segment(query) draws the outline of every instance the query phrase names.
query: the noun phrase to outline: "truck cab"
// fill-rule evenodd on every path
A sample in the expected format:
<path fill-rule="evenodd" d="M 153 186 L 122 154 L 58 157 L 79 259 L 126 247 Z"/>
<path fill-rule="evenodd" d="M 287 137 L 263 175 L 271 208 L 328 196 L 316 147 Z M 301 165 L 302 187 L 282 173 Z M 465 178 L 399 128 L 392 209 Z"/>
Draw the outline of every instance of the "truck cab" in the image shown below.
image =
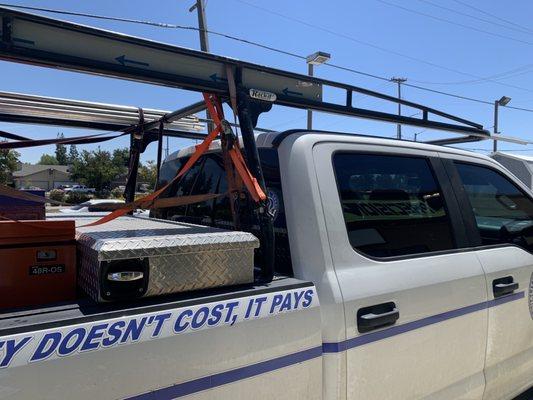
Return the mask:
<path fill-rule="evenodd" d="M 322 332 L 322 391 L 324 399 L 406 399 L 410 398 L 463 399 L 510 399 L 533 385 L 533 202 L 530 191 L 501 165 L 485 156 L 452 148 L 365 136 L 327 132 L 290 131 L 277 134 L 259 134 L 257 144 L 264 172 L 276 235 L 276 273 L 314 282 L 320 301 Z M 219 146 L 216 142 L 188 176 L 167 192 L 168 196 L 226 192 L 227 188 Z M 203 203 L 155 212 L 157 217 L 225 227 L 232 226 L 226 196 Z M 171 177 L 192 152 L 192 148 L 171 154 L 161 168 L 161 184 Z M 252 231 L 257 228 L 251 220 L 242 225 Z"/>

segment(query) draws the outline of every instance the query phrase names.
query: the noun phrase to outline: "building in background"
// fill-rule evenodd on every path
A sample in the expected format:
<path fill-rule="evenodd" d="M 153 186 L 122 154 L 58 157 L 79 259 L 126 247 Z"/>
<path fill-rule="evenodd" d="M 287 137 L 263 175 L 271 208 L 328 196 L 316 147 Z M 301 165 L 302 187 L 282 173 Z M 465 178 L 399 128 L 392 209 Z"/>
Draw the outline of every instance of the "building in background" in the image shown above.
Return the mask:
<path fill-rule="evenodd" d="M 74 182 L 70 179 L 69 167 L 64 165 L 40 165 L 22 164 L 21 169 L 13 173 L 13 179 L 16 188 L 29 188 L 36 187 L 47 191 L 61 186 L 62 185 L 72 185 Z"/>
<path fill-rule="evenodd" d="M 533 157 L 529 156 L 513 154 L 502 152 L 496 152 L 491 155 L 491 157 L 500 163 L 506 168 L 510 171 L 518 178 L 531 189 L 533 188 Z"/>

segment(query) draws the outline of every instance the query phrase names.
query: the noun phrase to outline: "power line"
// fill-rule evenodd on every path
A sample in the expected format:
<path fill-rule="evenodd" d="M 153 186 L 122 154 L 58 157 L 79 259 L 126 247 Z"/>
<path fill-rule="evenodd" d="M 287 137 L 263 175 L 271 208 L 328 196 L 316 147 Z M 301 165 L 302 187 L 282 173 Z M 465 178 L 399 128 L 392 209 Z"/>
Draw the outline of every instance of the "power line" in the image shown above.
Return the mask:
<path fill-rule="evenodd" d="M 396 4 L 383 0 L 375 0 L 386 5 L 400 9 L 412 13 L 436 20 L 467 29 L 474 31 L 509 40 L 529 45 L 533 45 L 533 42 L 531 42 L 508 36 L 489 31 L 475 27 L 457 22 L 450 20 L 426 13 L 415 10 Z"/>
<path fill-rule="evenodd" d="M 533 71 L 533 64 L 526 64 L 526 65 L 507 71 L 496 74 L 480 79 L 473 80 L 457 81 L 439 82 L 411 80 L 418 83 L 426 84 L 439 85 L 456 85 L 467 84 L 480 83 L 485 81 L 485 79 L 497 80 L 506 79 L 527 74 Z"/>
<path fill-rule="evenodd" d="M 459 11 L 455 9 L 443 6 L 439 4 L 436 4 L 428 0 L 417 0 L 419 1 L 432 6 L 438 8 L 460 15 L 468 17 L 482 22 L 501 27 L 518 32 L 524 34 L 528 34 L 533 35 L 533 32 L 525 31 L 519 28 L 513 27 L 482 18 L 478 17 L 474 15 Z"/>
<path fill-rule="evenodd" d="M 244 0 L 234 0 L 250 7 L 258 9 L 262 11 L 314 29 L 319 30 L 338 37 L 388 53 L 437 68 L 472 78 L 478 79 L 493 83 L 502 86 L 509 87 L 520 90 L 529 92 L 533 92 L 533 90 L 531 90 L 517 86 L 508 84 L 485 78 L 459 70 L 414 57 L 364 41 L 345 34 L 341 33 L 295 18 L 248 2 Z M 380 79 L 386 79 L 388 78 L 380 77 Z"/>
<path fill-rule="evenodd" d="M 459 0 L 452 0 L 455 2 L 462 5 L 474 10 L 485 15 L 491 16 L 491 17 L 504 22 L 510 25 L 520 28 L 529 33 L 533 33 L 533 30 L 531 29 L 516 23 L 505 19 L 499 16 L 493 14 L 481 9 L 464 2 Z"/>
<path fill-rule="evenodd" d="M 0 3 L 0 6 L 2 6 L 68 15 L 80 16 L 90 18 L 146 25 L 162 28 L 173 29 L 179 29 L 195 31 L 200 31 L 197 27 L 155 22 L 117 17 L 106 16 L 53 9 L 17 5 Z M 494 81 L 442 66 L 389 50 L 363 42 L 346 35 L 337 33 L 326 28 L 319 27 L 297 19 L 254 5 L 242 0 L 235 0 L 240 2 L 265 11 L 329 33 L 365 44 L 390 53 L 405 57 L 457 73 L 500 84 L 500 82 Z M 231 35 L 219 32 L 208 30 L 209 34 L 220 36 L 225 38 L 296 58 L 306 60 L 305 56 Z M 492 106 L 493 102 L 452 93 L 445 92 L 409 83 L 405 83 L 402 85 L 437 94 Z M 345 71 L 391 83 L 389 78 L 343 66 L 330 63 L 323 64 L 336 69 Z M 506 108 L 529 112 L 533 112 L 533 109 L 510 106 L 506 106 Z M 503 85 L 521 89 L 525 89 L 509 85 Z"/>

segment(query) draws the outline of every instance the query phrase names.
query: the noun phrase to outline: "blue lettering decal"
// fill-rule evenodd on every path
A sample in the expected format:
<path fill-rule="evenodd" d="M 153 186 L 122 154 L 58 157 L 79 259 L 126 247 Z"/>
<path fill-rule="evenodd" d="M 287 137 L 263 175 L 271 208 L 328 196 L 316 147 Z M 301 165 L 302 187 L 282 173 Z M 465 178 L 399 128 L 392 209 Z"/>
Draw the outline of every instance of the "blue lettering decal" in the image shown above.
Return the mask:
<path fill-rule="evenodd" d="M 211 316 L 208 321 L 207 323 L 210 327 L 211 326 L 217 325 L 220 321 L 222 317 L 222 311 L 225 307 L 224 304 L 218 304 L 213 307 L 213 308 L 211 312 Z"/>
<path fill-rule="evenodd" d="M 108 347 L 113 345 L 118 342 L 123 333 L 121 329 L 125 327 L 126 325 L 125 321 L 118 321 L 110 325 L 107 334 L 108 332 L 108 337 L 107 337 L 102 340 L 102 344 L 104 347 Z"/>
<path fill-rule="evenodd" d="M 254 303 L 254 299 L 252 298 L 251 300 L 250 298 L 244 318 L 247 319 L 249 318 L 252 308 L 252 307 Z"/>
<path fill-rule="evenodd" d="M 63 335 L 59 332 L 52 332 L 43 336 L 37 348 L 31 358 L 30 362 L 43 360 L 50 356 L 54 352 L 61 341 Z"/>
<path fill-rule="evenodd" d="M 135 319 L 130 320 L 124 332 L 124 334 L 119 343 L 125 343 L 131 335 L 131 341 L 134 342 L 138 340 L 144 328 L 145 324 L 147 320 L 147 317 L 142 317 L 139 322 Z"/>
<path fill-rule="evenodd" d="M 86 338 L 86 339 L 81 348 L 80 351 L 84 351 L 96 349 L 99 347 L 99 342 L 93 342 L 93 340 L 103 338 L 104 330 L 108 327 L 108 323 L 96 325 L 90 328 L 90 330 Z"/>
<path fill-rule="evenodd" d="M 268 299 L 265 295 L 264 297 L 260 297 L 255 299 L 255 302 L 257 306 L 256 309 L 254 316 L 257 317 L 259 316 L 263 303 Z"/>
<path fill-rule="evenodd" d="M 271 307 L 269 313 L 272 314 L 277 306 L 279 306 L 283 300 L 283 295 L 279 294 L 273 296 L 273 299 Z"/>
<path fill-rule="evenodd" d="M 232 314 L 234 310 L 234 308 L 238 306 L 240 302 L 236 301 L 235 302 L 231 302 L 226 304 L 227 313 L 225 321 L 225 323 L 229 323 L 232 319 Z M 232 324 L 234 323 L 233 321 Z"/>
<path fill-rule="evenodd" d="M 305 308 L 309 307 L 311 305 L 313 298 L 314 290 L 312 289 L 308 289 L 310 290 L 305 291 L 304 296 L 304 300 L 302 304 L 302 307 Z"/>
<path fill-rule="evenodd" d="M 164 313 L 166 314 L 161 314 L 154 317 L 154 319 L 156 322 L 156 326 L 152 335 L 152 338 L 157 337 L 160 333 L 163 326 L 164 322 L 165 321 L 170 318 L 172 314 L 170 313 Z"/>
<path fill-rule="evenodd" d="M 197 310 L 191 322 L 191 326 L 193 329 L 197 329 L 202 327 L 205 323 L 209 315 L 209 308 L 204 306 Z"/>
<path fill-rule="evenodd" d="M 189 326 L 189 322 L 185 321 L 182 325 L 182 319 L 186 317 L 190 318 L 193 314 L 193 313 L 190 309 L 184 311 L 180 314 L 176 320 L 174 327 L 174 331 L 175 333 L 179 333 L 185 330 Z"/>
<path fill-rule="evenodd" d="M 285 296 L 284 300 L 279 310 L 279 312 L 281 312 L 285 310 L 291 310 L 292 306 L 291 305 L 292 295 L 291 293 L 287 293 Z"/>
<path fill-rule="evenodd" d="M 294 306 L 295 309 L 298 309 L 300 301 L 302 298 L 304 294 L 304 292 L 302 291 L 298 292 L 294 292 L 295 303 Z"/>
<path fill-rule="evenodd" d="M 68 333 L 63 339 L 60 344 L 58 350 L 58 354 L 62 356 L 66 356 L 74 352 L 80 345 L 84 339 L 86 332 L 85 328 L 76 328 Z M 74 338 L 73 343 L 70 343 L 72 338 Z"/>
<path fill-rule="evenodd" d="M 19 351 L 30 341 L 31 341 L 32 337 L 23 337 L 17 344 L 15 339 L 12 339 L 5 342 L 5 354 L 3 359 L 0 363 L 0 368 L 4 368 L 8 366 L 15 355 Z M 0 348 L 4 346 L 4 342 L 1 342 Z"/>

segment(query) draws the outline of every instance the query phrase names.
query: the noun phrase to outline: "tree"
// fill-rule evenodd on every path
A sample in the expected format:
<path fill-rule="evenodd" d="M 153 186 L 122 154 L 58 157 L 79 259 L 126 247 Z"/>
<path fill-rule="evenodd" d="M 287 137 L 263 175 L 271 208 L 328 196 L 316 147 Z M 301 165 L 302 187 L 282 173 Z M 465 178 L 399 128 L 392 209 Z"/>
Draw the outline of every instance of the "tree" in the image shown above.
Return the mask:
<path fill-rule="evenodd" d="M 70 165 L 72 165 L 78 160 L 80 156 L 78 151 L 76 145 L 70 145 L 67 159 L 67 163 Z"/>
<path fill-rule="evenodd" d="M 47 154 L 42 154 L 40 159 L 38 163 L 40 165 L 58 165 L 59 163 L 55 156 Z"/>
<path fill-rule="evenodd" d="M 146 161 L 146 165 L 140 165 L 138 171 L 138 181 L 144 183 L 148 183 L 151 188 L 155 187 L 157 176 L 157 164 L 152 160 Z"/>
<path fill-rule="evenodd" d="M 0 183 L 5 184 L 10 183 L 12 173 L 18 168 L 20 154 L 13 150 L 6 149 L 2 149 L 0 152 Z"/>
<path fill-rule="evenodd" d="M 68 161 L 67 154 L 67 150 L 65 145 L 63 144 L 56 144 L 55 157 L 59 165 L 66 165 Z M 59 133 L 58 136 L 59 139 L 63 139 L 64 137 L 63 133 Z"/>
<path fill-rule="evenodd" d="M 124 173 L 127 172 L 127 169 L 129 161 L 129 154 L 130 152 L 128 148 L 123 148 L 119 149 L 115 149 L 113 152 L 112 160 L 115 167 L 120 169 L 124 168 Z"/>
<path fill-rule="evenodd" d="M 113 156 L 110 152 L 99 149 L 91 152 L 84 150 L 78 158 L 73 164 L 71 171 L 73 179 L 90 187 L 94 187 L 98 193 L 110 187 L 111 182 L 119 176 L 124 174 L 127 170 L 126 166 L 120 165 L 119 156 L 115 157 L 116 149 Z"/>

